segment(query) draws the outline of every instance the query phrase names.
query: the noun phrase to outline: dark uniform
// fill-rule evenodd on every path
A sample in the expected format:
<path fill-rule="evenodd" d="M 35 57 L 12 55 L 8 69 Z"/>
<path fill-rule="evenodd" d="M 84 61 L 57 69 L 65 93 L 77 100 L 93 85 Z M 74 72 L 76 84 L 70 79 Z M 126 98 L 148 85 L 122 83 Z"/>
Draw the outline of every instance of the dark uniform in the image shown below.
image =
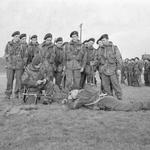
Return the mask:
<path fill-rule="evenodd" d="M 101 75 L 103 88 L 104 88 L 104 92 L 108 94 L 109 95 L 113 95 L 112 91 L 112 87 L 115 92 L 115 96 L 116 95 L 118 99 L 122 99 L 122 93 L 121 88 L 119 84 L 118 77 L 116 72 L 117 70 L 121 70 L 122 60 L 122 58 L 118 48 L 111 43 L 113 42 L 109 42 L 109 44 L 102 47 L 101 46 L 101 51 L 99 53 L 99 58 L 98 62 L 99 66 L 99 71 Z"/>
<path fill-rule="evenodd" d="M 27 59 L 28 57 L 27 61 L 27 65 L 31 63 L 33 58 L 35 58 L 33 57 L 40 53 L 40 46 L 38 42 L 37 42 L 33 44 L 32 41 L 31 41 L 28 46 L 27 53 Z M 32 39 L 33 38 L 37 38 L 37 35 L 34 35 L 30 38 Z"/>
<path fill-rule="evenodd" d="M 133 111 L 146 110 L 150 110 L 150 102 L 136 102 L 132 103 L 130 102 L 126 102 L 120 101 L 115 98 L 111 96 L 107 96 L 101 97 L 100 98 L 99 91 L 96 87 L 89 85 L 88 85 L 84 87 L 86 88 L 80 91 L 79 92 L 76 97 L 74 96 L 73 98 L 75 99 L 69 99 L 67 100 L 67 104 L 70 109 L 78 109 L 82 107 L 84 107 L 92 109 L 96 107 L 96 108 L 100 110 L 113 111 Z"/>
<path fill-rule="evenodd" d="M 139 62 L 135 62 L 133 68 L 133 77 L 134 79 L 133 86 L 139 87 L 140 86 L 140 82 L 141 70 L 139 69 L 141 69 L 139 65 L 140 65 Z"/>
<path fill-rule="evenodd" d="M 95 84 L 95 77 L 96 67 L 96 63 L 95 59 L 97 52 L 96 54 L 96 49 L 92 46 L 88 46 L 84 48 L 87 49 L 83 51 L 85 51 L 85 55 L 84 58 L 86 62 L 85 69 L 86 76 L 87 82 L 87 83 L 91 83 Z M 92 38 L 87 41 L 91 41 L 90 40 L 94 42 L 96 40 Z"/>
<path fill-rule="evenodd" d="M 64 62 L 63 57 L 64 59 L 63 55 L 64 53 L 63 49 L 63 45 L 59 47 L 56 45 L 54 46 L 55 56 L 55 64 L 56 68 L 55 73 L 55 81 L 56 85 L 57 85 L 61 88 L 62 81 L 63 75 Z M 57 38 L 56 43 L 60 41 L 64 41 L 63 40 L 60 36 L 60 38 Z"/>
<path fill-rule="evenodd" d="M 132 86 L 133 84 L 133 71 L 134 63 L 132 62 L 128 62 L 127 76 L 128 86 Z"/>
<path fill-rule="evenodd" d="M 28 46 L 27 42 L 25 42 L 19 41 L 21 42 L 21 46 L 22 52 L 24 63 L 24 67 L 27 66 L 27 61 L 28 57 L 27 59 L 28 55 Z M 20 37 L 21 40 L 23 37 L 26 37 L 26 34 L 21 34 Z"/>
<path fill-rule="evenodd" d="M 54 61 L 55 59 L 55 55 L 54 44 L 52 42 L 48 43 L 48 44 L 44 41 L 41 45 L 41 49 L 40 54 L 42 57 L 42 63 L 43 61 L 42 67 L 45 71 L 45 72 L 51 81 L 53 81 L 54 77 L 55 65 Z M 48 34 L 46 34 L 44 38 L 45 41 L 49 36 L 50 37 L 52 37 Z"/>
<path fill-rule="evenodd" d="M 36 68 L 35 65 L 37 65 L 42 62 L 42 58 L 38 55 L 36 55 L 33 59 L 32 63 L 27 66 L 24 73 L 22 77 L 22 84 L 27 87 L 30 88 L 30 91 L 39 92 L 42 90 L 45 90 L 45 93 L 44 102 L 58 101 L 58 100 L 63 99 L 63 95 L 64 96 L 57 86 L 53 84 L 53 82 L 49 80 L 49 77 L 45 76 L 45 75 L 41 69 L 42 68 Z M 38 80 L 44 81 L 39 84 L 38 85 Z"/>
<path fill-rule="evenodd" d="M 128 61 L 126 59 L 125 62 L 124 61 L 122 66 L 121 73 L 121 83 L 124 84 L 125 84 L 125 82 L 127 79 L 128 65 Z"/>
<path fill-rule="evenodd" d="M 84 88 L 86 81 L 86 76 L 85 67 L 84 69 L 81 73 L 80 87 L 81 89 Z M 84 54 L 86 53 L 86 50 L 88 46 L 87 42 L 88 44 L 88 42 L 89 41 L 85 40 L 82 45 L 82 49 Z"/>
<path fill-rule="evenodd" d="M 21 46 L 21 45 L 20 41 L 14 42 L 13 40 L 9 42 L 8 42 L 5 49 L 6 66 L 7 72 L 6 71 L 7 75 L 7 87 L 5 93 L 7 98 L 11 98 L 10 97 L 12 93 L 13 87 L 14 76 L 16 78 L 15 91 L 14 90 L 16 98 L 18 98 L 18 95 L 21 89 L 21 77 L 24 66 L 24 52 Z M 17 31 L 13 33 L 12 36 L 20 35 L 20 33 L 21 32 Z"/>
<path fill-rule="evenodd" d="M 150 86 L 150 61 L 148 60 L 146 60 L 144 64 L 144 76 L 145 86 Z"/>
<path fill-rule="evenodd" d="M 76 42 L 72 41 L 65 45 L 64 48 L 64 60 L 65 68 L 66 80 L 65 87 L 66 85 L 66 90 L 70 91 L 73 88 L 79 89 L 80 87 L 81 74 L 80 71 L 82 67 L 83 56 L 84 54 L 82 50 L 82 45 L 79 40 Z"/>

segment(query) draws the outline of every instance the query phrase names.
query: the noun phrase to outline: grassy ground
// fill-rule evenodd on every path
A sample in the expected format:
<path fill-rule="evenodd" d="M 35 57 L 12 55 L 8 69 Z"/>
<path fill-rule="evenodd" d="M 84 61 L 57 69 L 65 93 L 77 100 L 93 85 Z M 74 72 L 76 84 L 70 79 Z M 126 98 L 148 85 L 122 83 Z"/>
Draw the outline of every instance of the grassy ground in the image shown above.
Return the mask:
<path fill-rule="evenodd" d="M 128 112 L 110 112 L 91 110 L 84 109 L 74 110 L 69 110 L 64 106 L 57 104 L 53 104 L 48 106 L 38 105 L 35 109 L 28 111 L 17 109 L 20 107 L 10 101 L 11 102 L 7 102 L 3 100 L 3 94 L 5 87 L 6 81 L 5 76 L 1 76 L 0 81 L 1 100 L 0 103 L 0 150 L 150 150 L 150 111 Z M 139 101 L 150 100 L 150 88 L 146 87 L 137 88 L 133 87 L 129 87 L 123 86 L 124 100 L 127 101 Z M 11 113 L 7 113 L 9 109 Z"/>

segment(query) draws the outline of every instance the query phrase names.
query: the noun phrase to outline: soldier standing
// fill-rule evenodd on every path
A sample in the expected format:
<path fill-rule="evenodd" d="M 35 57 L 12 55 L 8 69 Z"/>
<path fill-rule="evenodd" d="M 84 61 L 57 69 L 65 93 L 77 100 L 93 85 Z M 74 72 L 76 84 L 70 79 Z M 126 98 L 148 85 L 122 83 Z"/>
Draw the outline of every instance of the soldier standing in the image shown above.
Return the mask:
<path fill-rule="evenodd" d="M 64 67 L 63 62 L 63 39 L 62 37 L 58 37 L 55 42 L 56 43 L 54 47 L 55 55 L 55 64 L 56 68 L 55 73 L 55 80 L 56 86 L 57 84 L 60 89 L 61 87 L 61 86 L 63 74 Z"/>
<path fill-rule="evenodd" d="M 121 71 L 121 83 L 124 84 L 125 84 L 125 80 L 127 79 L 127 72 L 128 60 L 130 59 L 126 58 L 123 63 Z"/>
<path fill-rule="evenodd" d="M 120 101 L 122 98 L 122 92 L 121 88 L 119 84 L 117 75 L 120 75 L 121 71 L 122 59 L 120 52 L 118 48 L 111 43 L 113 42 L 109 42 L 109 39 L 107 34 L 103 34 L 100 38 L 103 44 L 103 48 L 101 50 L 100 64 L 99 62 L 101 73 L 102 82 L 104 89 L 104 91 L 109 95 L 113 95 L 111 88 L 115 91 L 115 94 Z"/>
<path fill-rule="evenodd" d="M 139 58 L 137 57 L 136 56 L 135 61 L 133 68 L 133 72 L 134 82 L 133 86 L 135 86 L 139 87 L 140 85 L 140 78 L 142 70 L 142 69 L 139 62 Z"/>
<path fill-rule="evenodd" d="M 11 93 L 12 95 L 13 85 L 14 77 L 16 78 L 15 91 L 14 90 L 15 96 L 15 98 L 17 98 L 19 97 L 19 93 L 21 89 L 21 76 L 23 71 L 24 65 L 23 51 L 22 50 L 19 35 L 20 37 L 20 33 L 21 32 L 17 31 L 12 34 L 13 39 L 7 43 L 5 50 L 5 54 L 7 74 L 7 87 L 5 92 L 6 98 L 6 99 L 10 99 Z"/>
<path fill-rule="evenodd" d="M 31 63 L 34 56 L 40 53 L 40 49 L 39 44 L 37 40 L 38 36 L 37 38 L 37 35 L 33 35 L 32 37 L 31 35 L 31 41 L 28 46 L 27 53 L 27 64 L 30 64 Z"/>
<path fill-rule="evenodd" d="M 104 88 L 102 84 L 102 79 L 101 75 L 102 73 L 100 64 L 101 60 L 101 51 L 103 48 L 103 44 L 101 40 L 99 38 L 96 43 L 98 44 L 98 48 L 97 48 L 95 60 L 97 61 L 97 65 L 96 63 L 97 67 L 97 69 L 99 73 L 99 77 L 101 81 L 101 90 L 104 94 Z"/>
<path fill-rule="evenodd" d="M 145 86 L 150 86 L 150 62 L 147 58 L 145 61 L 144 59 L 144 76 Z"/>
<path fill-rule="evenodd" d="M 127 75 L 128 86 L 132 86 L 133 84 L 133 69 L 134 63 L 134 59 L 130 59 L 128 62 Z"/>
<path fill-rule="evenodd" d="M 81 77 L 80 84 L 80 88 L 83 89 L 85 85 L 86 81 L 86 77 L 85 68 L 82 73 L 81 71 Z M 88 46 L 88 41 L 86 39 L 82 44 L 82 49 L 85 54 L 86 52 L 86 50 Z"/>
<path fill-rule="evenodd" d="M 25 34 L 21 34 L 20 37 L 21 46 L 22 50 L 22 55 L 24 56 L 22 56 L 24 59 L 24 68 L 27 64 L 27 58 L 28 52 L 27 54 L 28 45 L 26 41 L 27 37 L 27 35 Z"/>
<path fill-rule="evenodd" d="M 81 72 L 83 72 L 84 68 L 84 66 L 82 66 L 83 58 L 84 54 L 82 50 L 82 43 L 79 41 L 78 36 L 78 32 L 76 31 L 72 31 L 74 32 L 71 32 L 70 36 L 72 39 L 68 44 L 64 45 L 64 63 L 65 67 L 66 81 L 65 85 L 66 87 L 67 92 L 71 90 L 72 89 L 78 89 L 80 88 Z"/>
<path fill-rule="evenodd" d="M 91 83 L 95 84 L 95 79 L 96 65 L 95 59 L 96 55 L 96 50 L 93 46 L 93 45 L 95 41 L 95 40 L 94 38 L 90 38 L 88 41 L 88 47 L 87 45 L 85 52 L 86 50 L 85 57 L 86 64 L 85 66 L 85 70 L 87 81 L 87 83 Z"/>
<path fill-rule="evenodd" d="M 55 56 L 54 45 L 52 42 L 52 35 L 51 33 L 47 33 L 44 38 L 44 42 L 41 45 L 41 49 L 40 53 L 42 57 L 42 61 L 43 63 L 41 69 L 43 69 L 43 73 L 45 73 L 46 77 L 47 75 L 52 82 L 54 78 L 55 63 L 54 65 Z"/>

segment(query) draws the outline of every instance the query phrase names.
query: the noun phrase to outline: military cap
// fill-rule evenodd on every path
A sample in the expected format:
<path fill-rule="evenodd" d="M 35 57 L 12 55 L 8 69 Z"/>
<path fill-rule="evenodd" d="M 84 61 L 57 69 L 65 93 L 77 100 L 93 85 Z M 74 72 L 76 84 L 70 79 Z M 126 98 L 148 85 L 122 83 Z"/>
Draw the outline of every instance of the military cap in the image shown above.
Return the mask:
<path fill-rule="evenodd" d="M 37 35 L 33 35 L 32 34 L 31 39 L 36 38 L 37 38 Z"/>
<path fill-rule="evenodd" d="M 32 64 L 33 66 L 38 65 L 42 62 L 42 59 L 40 55 L 39 54 L 35 56 L 34 57 L 32 61 Z"/>
<path fill-rule="evenodd" d="M 140 60 L 138 59 L 140 58 L 136 57 L 133 59 L 137 59 Z"/>
<path fill-rule="evenodd" d="M 99 38 L 96 43 L 98 44 L 99 42 L 100 40 L 101 42 L 100 38 Z"/>
<path fill-rule="evenodd" d="M 26 37 L 26 33 L 25 35 L 24 33 L 20 35 L 20 39 L 23 39 L 21 38 Z"/>
<path fill-rule="evenodd" d="M 108 34 L 104 34 L 98 39 L 100 40 L 105 39 L 103 38 L 109 39 Z"/>
<path fill-rule="evenodd" d="M 82 44 L 84 44 L 88 42 L 86 39 Z"/>
<path fill-rule="evenodd" d="M 58 37 L 55 41 L 56 43 L 60 41 L 63 41 L 63 38 L 62 37 Z"/>
<path fill-rule="evenodd" d="M 95 42 L 95 39 L 93 38 L 91 38 L 87 40 L 87 42 L 91 41 Z"/>
<path fill-rule="evenodd" d="M 15 31 L 12 35 L 13 38 L 15 35 L 20 35 L 20 31 Z"/>
<path fill-rule="evenodd" d="M 78 37 L 78 32 L 76 31 L 74 31 L 70 33 L 70 37 L 74 36 L 72 35 L 77 35 Z"/>
<path fill-rule="evenodd" d="M 131 58 L 131 61 L 135 61 L 135 58 Z"/>
<path fill-rule="evenodd" d="M 44 37 L 44 41 L 45 40 L 48 38 L 52 38 L 52 34 L 51 33 L 47 33 Z"/>

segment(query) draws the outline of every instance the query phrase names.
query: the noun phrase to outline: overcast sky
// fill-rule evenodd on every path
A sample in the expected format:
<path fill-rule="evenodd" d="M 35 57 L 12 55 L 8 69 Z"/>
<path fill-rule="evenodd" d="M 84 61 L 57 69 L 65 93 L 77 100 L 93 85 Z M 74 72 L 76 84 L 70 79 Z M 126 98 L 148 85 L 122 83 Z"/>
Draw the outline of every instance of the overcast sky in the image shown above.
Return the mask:
<path fill-rule="evenodd" d="M 83 22 L 83 40 L 87 39 L 91 37 L 98 38 L 104 33 L 108 33 L 112 42 L 118 46 L 124 58 L 129 57 L 129 58 L 137 56 L 141 57 L 142 54 L 146 53 L 150 53 L 150 2 L 147 0 L 79 0 L 16 0 L 1 0 L 0 7 L 0 56 L 3 56 L 6 43 L 11 40 L 11 33 L 19 29 L 21 33 L 27 33 L 28 35 L 37 34 L 39 37 L 39 42 L 41 43 L 45 34 L 51 32 L 54 38 L 61 36 L 63 37 L 65 41 L 70 40 L 69 35 L 71 31 L 75 30 L 79 30 L 79 24 Z"/>

